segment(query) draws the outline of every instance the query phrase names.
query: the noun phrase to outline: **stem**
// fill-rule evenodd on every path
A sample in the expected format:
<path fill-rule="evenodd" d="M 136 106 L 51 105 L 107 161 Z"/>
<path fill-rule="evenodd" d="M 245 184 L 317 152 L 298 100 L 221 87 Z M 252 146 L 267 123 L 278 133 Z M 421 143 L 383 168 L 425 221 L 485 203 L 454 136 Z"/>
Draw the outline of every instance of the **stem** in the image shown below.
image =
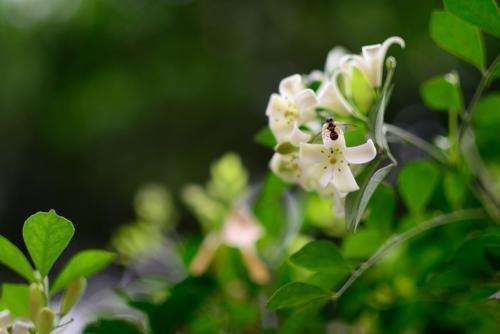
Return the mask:
<path fill-rule="evenodd" d="M 452 164 L 456 164 L 458 161 L 459 156 L 458 133 L 458 116 L 456 111 L 451 110 L 448 112 L 449 120 L 448 124 L 449 128 L 450 153 L 450 159 Z"/>
<path fill-rule="evenodd" d="M 461 139 L 472 118 L 472 113 L 480 98 L 485 88 L 490 84 L 492 77 L 494 71 L 496 67 L 500 62 L 500 56 L 497 56 L 488 69 L 484 72 L 480 82 L 467 108 L 464 113 L 459 135 L 459 140 Z"/>
<path fill-rule="evenodd" d="M 482 209 L 468 209 L 464 210 L 459 210 L 451 213 L 438 216 L 431 219 L 401 234 L 396 234 L 391 237 L 367 260 L 360 265 L 358 269 L 356 269 L 342 286 L 332 297 L 335 300 L 341 297 L 350 286 L 371 267 L 375 264 L 391 249 L 401 244 L 419 234 L 433 228 L 455 222 L 471 219 L 480 219 L 486 217 Z"/>
<path fill-rule="evenodd" d="M 406 130 L 394 125 L 389 124 L 385 123 L 384 126 L 386 131 L 399 138 L 403 142 L 412 145 L 426 153 L 433 158 L 442 163 L 446 165 L 448 164 L 448 160 L 446 156 L 438 149 L 431 144 L 419 137 Z"/>

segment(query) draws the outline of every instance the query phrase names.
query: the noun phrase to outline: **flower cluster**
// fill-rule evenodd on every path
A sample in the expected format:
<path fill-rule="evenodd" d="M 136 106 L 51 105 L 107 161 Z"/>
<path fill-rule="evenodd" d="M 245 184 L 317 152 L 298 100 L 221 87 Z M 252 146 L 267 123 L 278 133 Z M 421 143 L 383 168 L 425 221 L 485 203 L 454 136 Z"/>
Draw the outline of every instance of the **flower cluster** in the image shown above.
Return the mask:
<path fill-rule="evenodd" d="M 269 119 L 269 127 L 277 142 L 275 153 L 270 162 L 270 167 L 274 173 L 287 182 L 299 185 L 309 191 L 316 191 L 325 196 L 329 195 L 334 197 L 337 214 L 343 214 L 343 200 L 348 193 L 359 190 L 358 185 L 353 175 L 352 165 L 364 164 L 374 159 L 377 153 L 374 143 L 369 138 L 364 144 L 348 148 L 344 135 L 346 124 L 340 121 L 366 122 L 366 117 L 355 102 L 359 95 L 360 79 L 369 96 L 379 96 L 382 88 L 384 63 L 388 48 L 394 43 L 404 47 L 404 41 L 399 37 L 391 37 L 381 44 L 363 46 L 361 54 L 348 54 L 344 48 L 336 47 L 328 55 L 324 72 L 314 71 L 309 75 L 304 76 L 296 74 L 283 79 L 279 86 L 279 94 L 272 94 L 265 113 Z M 372 106 L 376 104 L 374 100 L 369 100 Z"/>

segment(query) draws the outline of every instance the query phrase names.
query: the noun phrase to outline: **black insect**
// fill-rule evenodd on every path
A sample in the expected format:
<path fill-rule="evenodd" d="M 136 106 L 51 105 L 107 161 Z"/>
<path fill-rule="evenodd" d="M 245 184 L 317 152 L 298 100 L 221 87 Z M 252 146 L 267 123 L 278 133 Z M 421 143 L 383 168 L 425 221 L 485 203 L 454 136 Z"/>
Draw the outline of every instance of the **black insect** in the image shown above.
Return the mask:
<path fill-rule="evenodd" d="M 339 136 L 337 132 L 336 131 L 336 125 L 334 124 L 332 119 L 327 119 L 327 125 L 328 123 L 327 129 L 329 130 L 330 134 L 330 136 L 329 134 L 331 140 L 337 140 Z"/>

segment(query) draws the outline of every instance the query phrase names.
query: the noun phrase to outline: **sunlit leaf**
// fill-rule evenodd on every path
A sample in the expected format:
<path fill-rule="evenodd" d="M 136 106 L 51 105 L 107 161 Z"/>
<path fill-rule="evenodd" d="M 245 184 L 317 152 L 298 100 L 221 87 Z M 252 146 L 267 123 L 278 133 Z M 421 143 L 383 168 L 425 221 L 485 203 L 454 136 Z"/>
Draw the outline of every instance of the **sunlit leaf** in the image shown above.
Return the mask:
<path fill-rule="evenodd" d="M 458 83 L 451 80 L 450 75 L 446 76 L 438 76 L 431 79 L 424 83 L 421 87 L 421 96 L 426 106 L 432 109 L 444 111 L 449 111 L 456 112 L 462 108 L 462 100 L 461 93 L 458 86 Z"/>
<path fill-rule="evenodd" d="M 267 306 L 270 310 L 275 310 L 284 308 L 297 307 L 310 303 L 315 302 L 325 301 L 332 297 L 331 293 L 315 286 L 299 282 L 291 282 L 279 288 L 269 299 Z"/>
<path fill-rule="evenodd" d="M 307 244 L 300 250 L 298 252 L 291 256 L 290 260 L 296 265 L 315 271 L 333 271 L 342 272 L 351 270 L 335 244 L 330 241 L 323 240 L 321 241 L 314 241 Z"/>
<path fill-rule="evenodd" d="M 33 268 L 23 253 L 13 244 L 9 240 L 4 237 L 0 235 L 0 263 L 1 263 L 19 274 L 25 278 L 29 281 L 34 281 L 35 279 L 33 272 Z"/>
<path fill-rule="evenodd" d="M 74 235 L 74 227 L 70 221 L 56 214 L 52 209 L 50 212 L 39 212 L 29 217 L 26 221 L 23 228 L 23 237 L 28 250 L 37 268 L 42 276 L 46 276 L 52 267 L 54 263 L 67 246 Z"/>
<path fill-rule="evenodd" d="M 29 290 L 28 285 L 22 284 L 14 284 L 4 283 L 1 287 L 1 294 L 2 306 L 10 311 L 14 317 L 29 317 L 28 302 Z"/>
<path fill-rule="evenodd" d="M 444 0 L 444 3 L 447 10 L 455 15 L 468 22 L 475 25 L 483 30 L 492 34 L 500 38 L 500 15 L 496 0 Z"/>
<path fill-rule="evenodd" d="M 450 13 L 443 11 L 436 11 L 432 13 L 430 25 L 430 33 L 435 42 L 442 48 L 465 61 L 469 62 L 477 67 L 482 71 L 485 67 L 485 55 L 483 42 L 481 34 L 478 28 L 457 17 Z"/>
<path fill-rule="evenodd" d="M 85 250 L 75 255 L 64 268 L 55 281 L 51 289 L 51 293 L 56 293 L 64 288 L 75 279 L 82 277 L 87 278 L 97 273 L 110 264 L 114 257 L 113 253 L 101 250 Z"/>
<path fill-rule="evenodd" d="M 403 200 L 408 208 L 413 211 L 422 211 L 430 199 L 433 192 L 438 182 L 439 172 L 436 166 L 432 163 L 428 161 L 413 161 L 405 165 L 400 172 L 397 185 Z"/>

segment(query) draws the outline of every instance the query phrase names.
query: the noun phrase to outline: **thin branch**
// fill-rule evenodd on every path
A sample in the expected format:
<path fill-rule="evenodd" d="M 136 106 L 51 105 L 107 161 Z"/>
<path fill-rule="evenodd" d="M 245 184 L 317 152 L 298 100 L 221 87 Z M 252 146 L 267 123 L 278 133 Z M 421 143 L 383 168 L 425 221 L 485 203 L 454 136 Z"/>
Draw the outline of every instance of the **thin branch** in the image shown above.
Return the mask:
<path fill-rule="evenodd" d="M 403 142 L 412 145 L 426 153 L 433 158 L 442 163 L 446 165 L 448 164 L 448 160 L 446 156 L 437 148 L 428 142 L 412 133 L 397 126 L 385 123 L 384 126 L 387 132 L 388 132 L 395 136 Z"/>
<path fill-rule="evenodd" d="M 422 233 L 430 229 L 440 226 L 455 222 L 472 219 L 479 219 L 487 217 L 482 209 L 468 209 L 464 210 L 461 210 L 435 217 L 401 234 L 396 234 L 391 237 L 367 260 L 361 264 L 357 270 L 355 270 L 339 290 L 331 297 L 335 300 L 341 297 L 350 286 L 371 267 L 379 261 L 389 250 Z"/>

